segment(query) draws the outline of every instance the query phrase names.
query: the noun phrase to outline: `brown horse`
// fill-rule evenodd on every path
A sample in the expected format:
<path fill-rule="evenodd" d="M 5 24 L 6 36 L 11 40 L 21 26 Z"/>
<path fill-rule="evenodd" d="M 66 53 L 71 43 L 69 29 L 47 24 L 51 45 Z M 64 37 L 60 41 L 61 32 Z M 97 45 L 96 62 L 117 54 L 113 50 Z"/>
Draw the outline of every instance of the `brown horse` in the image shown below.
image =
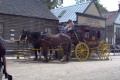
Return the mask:
<path fill-rule="evenodd" d="M 39 43 L 39 39 L 41 35 L 40 36 L 41 32 L 35 31 L 36 32 L 32 32 L 24 30 L 21 32 L 20 39 L 20 41 L 25 41 L 28 34 L 32 34 L 30 35 L 34 37 L 33 38 L 30 43 L 31 43 L 34 48 L 35 49 L 40 49 L 41 47 L 41 45 Z M 36 52 L 39 52 L 39 59 L 41 59 L 41 57 L 40 50 L 33 50 L 35 51 L 35 56 L 34 60 L 37 60 L 38 58 L 38 53 Z M 52 50 L 50 50 L 50 56 L 49 58 L 51 61 L 52 57 Z M 57 51 L 55 51 L 55 59 L 58 59 Z M 46 32 L 43 33 L 42 31 L 42 34 L 46 34 Z M 53 49 L 51 48 L 49 47 L 49 49 Z"/>
<path fill-rule="evenodd" d="M 45 58 L 45 62 L 48 62 L 47 51 L 47 50 L 49 47 L 55 49 L 53 48 L 61 47 L 63 49 L 64 53 L 64 58 L 66 54 L 66 61 L 69 61 L 69 55 L 70 51 L 71 47 L 70 49 L 71 45 L 71 38 L 67 35 L 63 33 L 60 33 L 55 35 L 51 34 L 40 34 L 39 40 L 37 40 L 37 43 L 41 46 L 43 50 L 43 54 Z M 30 31 L 27 35 L 27 37 L 26 41 L 28 42 L 32 42 L 34 38 L 34 37 Z"/>

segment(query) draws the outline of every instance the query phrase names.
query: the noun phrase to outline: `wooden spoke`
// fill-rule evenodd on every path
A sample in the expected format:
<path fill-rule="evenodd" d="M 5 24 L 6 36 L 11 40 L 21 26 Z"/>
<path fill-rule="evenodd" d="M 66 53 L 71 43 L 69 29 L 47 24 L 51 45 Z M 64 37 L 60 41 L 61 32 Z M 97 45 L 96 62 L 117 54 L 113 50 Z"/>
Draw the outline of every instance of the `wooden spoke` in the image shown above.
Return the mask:
<path fill-rule="evenodd" d="M 105 41 L 104 41 L 100 43 L 98 47 L 98 56 L 101 60 L 105 60 L 108 59 L 110 52 L 110 48 L 109 44 Z"/>
<path fill-rule="evenodd" d="M 87 45 L 88 44 L 83 43 L 79 43 L 76 47 L 75 51 L 76 57 L 77 59 L 81 61 L 85 61 L 88 57 L 89 53 L 89 49 Z"/>

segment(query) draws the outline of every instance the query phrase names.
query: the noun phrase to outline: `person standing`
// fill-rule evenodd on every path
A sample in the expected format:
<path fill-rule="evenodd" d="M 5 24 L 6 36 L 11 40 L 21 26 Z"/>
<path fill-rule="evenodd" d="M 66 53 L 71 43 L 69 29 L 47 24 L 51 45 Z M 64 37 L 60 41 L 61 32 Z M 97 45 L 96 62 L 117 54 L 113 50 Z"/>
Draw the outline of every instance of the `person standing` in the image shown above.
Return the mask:
<path fill-rule="evenodd" d="M 5 56 L 7 52 L 6 51 L 5 47 L 4 46 L 5 43 L 12 43 L 16 41 L 14 40 L 10 41 L 12 40 L 4 40 L 1 36 L 0 38 L 0 80 L 2 80 L 3 71 L 2 66 L 2 61 L 4 65 L 4 72 L 7 73 L 6 60 L 6 56 Z"/>

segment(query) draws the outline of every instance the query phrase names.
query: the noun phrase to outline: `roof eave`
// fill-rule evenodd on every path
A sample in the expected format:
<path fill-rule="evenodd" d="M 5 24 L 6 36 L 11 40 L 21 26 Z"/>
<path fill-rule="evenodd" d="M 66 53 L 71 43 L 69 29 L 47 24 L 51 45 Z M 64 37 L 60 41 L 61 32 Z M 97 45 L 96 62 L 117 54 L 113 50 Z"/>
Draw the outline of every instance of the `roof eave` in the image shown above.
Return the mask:
<path fill-rule="evenodd" d="M 58 21 L 60 20 L 56 18 L 56 19 L 45 18 L 37 17 L 33 16 L 35 17 L 31 16 L 27 16 L 21 15 L 12 14 L 0 13 L 0 14 L 4 15 L 17 16 L 25 17 L 32 18 L 45 19 L 54 20 Z"/>
<path fill-rule="evenodd" d="M 80 13 L 76 12 L 76 15 L 80 15 L 81 16 L 93 18 L 103 20 L 107 20 L 107 18 L 100 17 L 87 14 Z"/>

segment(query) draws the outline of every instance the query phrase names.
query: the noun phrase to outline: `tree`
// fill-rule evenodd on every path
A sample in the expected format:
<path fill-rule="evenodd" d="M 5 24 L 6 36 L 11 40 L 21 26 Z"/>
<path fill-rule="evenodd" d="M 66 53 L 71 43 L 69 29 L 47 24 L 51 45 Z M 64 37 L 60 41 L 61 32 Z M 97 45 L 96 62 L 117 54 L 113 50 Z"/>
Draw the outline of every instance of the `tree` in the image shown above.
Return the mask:
<path fill-rule="evenodd" d="M 101 5 L 98 1 L 96 3 L 95 1 L 97 8 L 98 6 L 98 8 L 101 14 L 103 12 L 108 12 L 108 10 L 104 7 L 103 7 L 102 3 Z"/>
<path fill-rule="evenodd" d="M 47 9 L 54 9 L 62 6 L 63 0 L 41 0 L 43 3 L 44 4 L 49 8 Z"/>

